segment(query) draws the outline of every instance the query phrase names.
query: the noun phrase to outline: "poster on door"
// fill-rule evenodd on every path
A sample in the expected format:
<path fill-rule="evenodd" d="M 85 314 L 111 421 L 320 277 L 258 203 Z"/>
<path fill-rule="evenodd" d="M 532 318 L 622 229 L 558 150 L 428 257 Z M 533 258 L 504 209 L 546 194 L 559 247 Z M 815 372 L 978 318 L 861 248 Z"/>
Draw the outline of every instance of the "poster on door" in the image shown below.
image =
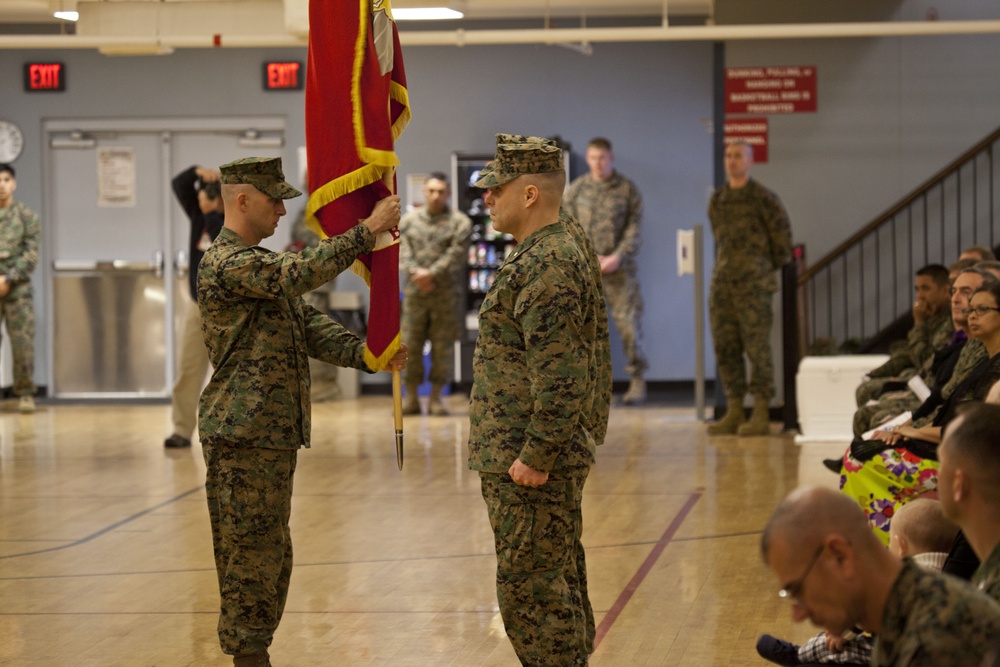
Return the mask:
<path fill-rule="evenodd" d="M 98 191 L 98 206 L 120 208 L 136 206 L 136 166 L 134 149 L 130 147 L 113 147 L 97 149 Z"/>

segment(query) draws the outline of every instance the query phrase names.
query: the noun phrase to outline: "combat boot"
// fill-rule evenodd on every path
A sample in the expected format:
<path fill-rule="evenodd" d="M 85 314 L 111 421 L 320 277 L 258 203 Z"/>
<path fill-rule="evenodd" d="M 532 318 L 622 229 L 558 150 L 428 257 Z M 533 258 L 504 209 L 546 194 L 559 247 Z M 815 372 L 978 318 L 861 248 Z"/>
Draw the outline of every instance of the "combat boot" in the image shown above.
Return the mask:
<path fill-rule="evenodd" d="M 647 389 L 645 381 L 641 378 L 635 376 L 631 381 L 628 389 L 622 397 L 622 405 L 629 406 L 637 406 L 645 403 L 647 395 Z"/>
<path fill-rule="evenodd" d="M 742 402 L 742 397 L 731 397 L 727 399 L 727 410 L 723 417 L 718 421 L 708 425 L 707 429 L 708 435 L 729 435 L 736 434 L 738 429 L 743 425 L 745 418 Z"/>
<path fill-rule="evenodd" d="M 737 432 L 740 437 L 750 436 L 768 435 L 769 431 L 770 422 L 769 415 L 769 400 L 762 398 L 757 398 L 749 421 L 739 426 Z"/>
<path fill-rule="evenodd" d="M 239 655 L 234 657 L 234 667 L 271 667 L 267 650 L 259 653 Z"/>
<path fill-rule="evenodd" d="M 402 415 L 417 415 L 421 414 L 421 409 L 418 398 L 417 385 L 412 385 L 406 384 L 406 396 L 402 405 Z"/>
<path fill-rule="evenodd" d="M 450 414 L 450 412 L 442 399 L 441 394 L 443 387 L 440 385 L 432 385 L 432 390 L 429 405 L 429 414 L 436 416 L 446 416 Z"/>

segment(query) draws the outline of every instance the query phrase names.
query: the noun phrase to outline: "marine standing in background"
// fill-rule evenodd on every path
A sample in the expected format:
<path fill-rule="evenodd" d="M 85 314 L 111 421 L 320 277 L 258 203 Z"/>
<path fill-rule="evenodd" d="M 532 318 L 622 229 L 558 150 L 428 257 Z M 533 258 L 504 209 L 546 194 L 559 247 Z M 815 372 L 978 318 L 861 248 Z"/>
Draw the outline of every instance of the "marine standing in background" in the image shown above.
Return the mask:
<path fill-rule="evenodd" d="M 377 203 L 370 217 L 346 232 L 297 253 L 274 253 L 257 244 L 273 234 L 285 209 L 283 200 L 302 194 L 285 182 L 279 158 L 246 158 L 221 166 L 226 225 L 205 255 L 199 270 L 199 300 L 204 338 L 215 371 L 199 402 L 199 432 L 206 464 L 206 488 L 221 601 L 218 633 L 223 653 L 233 655 L 236 667 L 270 667 L 268 649 L 282 616 L 292 570 L 292 547 L 289 523 L 293 482 L 299 447 L 309 447 L 311 425 L 309 357 L 365 371 L 364 341 L 302 301 L 301 295 L 325 283 L 352 264 L 358 254 L 373 251 L 376 233 L 394 228 L 399 218 L 399 197 L 389 196 Z M 402 371 L 406 356 L 405 344 L 389 363 L 389 367 Z"/>
<path fill-rule="evenodd" d="M 587 587 L 585 556 L 582 544 L 582 492 L 598 446 L 604 442 L 609 414 L 611 375 L 607 320 L 598 259 L 580 226 L 559 207 L 565 181 L 561 149 L 548 139 L 498 134 L 496 155 L 475 186 L 489 189 L 484 196 L 495 230 L 512 235 L 519 243 L 500 268 L 480 310 L 470 410 L 469 466 L 479 472 L 497 554 L 497 597 L 506 632 L 523 665 L 554 667 L 586 664 L 594 648 L 595 625 Z"/>
<path fill-rule="evenodd" d="M 775 392 L 770 336 L 773 318 L 772 297 L 779 287 L 774 272 L 791 259 L 791 236 L 788 216 L 778 196 L 751 178 L 752 148 L 745 142 L 733 142 L 725 148 L 725 166 L 728 182 L 713 193 L 707 210 L 715 240 L 716 256 L 709 294 L 709 313 L 717 366 L 727 399 L 727 411 L 722 419 L 708 427 L 709 434 L 765 435 L 769 427 L 769 403 Z M 750 422 L 745 422 L 743 400 L 748 388 L 755 402 Z M 752 370 L 748 387 L 744 363 L 744 353 L 749 359 Z"/>
<path fill-rule="evenodd" d="M 30 276 L 39 259 L 40 224 L 38 216 L 24 204 L 13 199 L 16 183 L 14 167 L 0 163 L 0 322 L 5 322 L 10 335 L 13 364 L 13 392 L 19 399 L 19 411 L 27 413 L 35 412 L 34 396 L 36 388 L 33 380 L 34 356 L 35 317 Z"/>
<path fill-rule="evenodd" d="M 453 378 L 453 346 L 458 334 L 457 303 L 458 273 L 468 251 L 472 222 L 463 212 L 451 210 L 448 205 L 450 191 L 446 175 L 437 171 L 430 175 L 423 188 L 425 205 L 405 214 L 400 221 L 400 271 L 409 276 L 405 283 L 401 326 L 402 340 L 412 352 L 405 372 L 406 396 L 402 414 L 410 415 L 421 414 L 416 390 L 424 378 L 423 348 L 425 341 L 430 340 L 431 347 L 429 379 L 432 386 L 429 408 L 430 415 L 447 415 L 448 411 L 441 399 L 442 388 Z"/>
<path fill-rule="evenodd" d="M 171 413 L 173 432 L 164 442 L 164 446 L 170 448 L 191 447 L 191 437 L 196 426 L 198 402 L 209 367 L 208 353 L 201 333 L 201 319 L 197 304 L 197 276 L 201 259 L 222 228 L 224 221 L 224 208 L 219 181 L 219 170 L 193 166 L 173 177 L 172 186 L 175 197 L 189 219 L 188 273 L 191 301 L 186 307 L 180 341 L 180 357 L 178 367 L 178 377 L 173 388 Z"/>
<path fill-rule="evenodd" d="M 626 370 L 631 382 L 622 399 L 622 405 L 640 405 L 645 402 L 647 393 L 644 378 L 648 363 L 643 350 L 642 331 L 643 300 L 637 274 L 636 256 L 641 246 L 640 225 L 642 214 L 642 196 L 635 184 L 614 169 L 614 154 L 609 140 L 597 136 L 587 144 L 586 159 L 590 172 L 572 181 L 564 197 L 564 207 L 580 224 L 592 243 L 600 261 L 607 307 L 621 338 L 627 362 Z"/>

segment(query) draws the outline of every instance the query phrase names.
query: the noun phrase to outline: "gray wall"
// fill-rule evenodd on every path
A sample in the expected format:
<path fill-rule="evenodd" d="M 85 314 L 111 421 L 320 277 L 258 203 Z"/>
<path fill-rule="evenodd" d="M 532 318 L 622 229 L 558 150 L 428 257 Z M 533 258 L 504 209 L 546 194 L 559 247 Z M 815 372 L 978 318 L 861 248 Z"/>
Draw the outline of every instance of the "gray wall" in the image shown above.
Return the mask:
<path fill-rule="evenodd" d="M 592 57 L 555 46 L 409 47 L 406 62 L 414 119 L 398 143 L 401 184 L 407 173 L 447 168 L 452 151 L 490 151 L 495 131 L 563 136 L 578 158 L 591 135 L 604 134 L 614 141 L 618 169 L 636 181 L 645 195 L 644 244 L 639 259 L 646 304 L 645 328 L 651 380 L 690 379 L 693 375 L 692 280 L 676 277 L 675 231 L 705 221 L 704 208 L 711 185 L 711 46 L 706 43 L 661 43 L 653 44 L 595 44 Z M 1000 40 L 993 36 L 734 42 L 727 45 L 727 65 L 817 65 L 819 112 L 770 117 L 770 164 L 757 166 L 754 176 L 780 193 L 790 213 L 796 242 L 805 243 L 814 260 L 998 125 Z M 40 126 L 45 118 L 283 114 L 288 120 L 286 162 L 295 164 L 295 148 L 304 143 L 302 93 L 263 93 L 258 80 L 264 59 L 305 58 L 304 49 L 246 50 L 184 50 L 167 57 L 110 58 L 86 51 L 41 52 L 0 50 L 0 117 L 16 121 L 26 133 L 27 148 L 18 162 L 20 198 L 38 209 L 42 201 Z M 69 90 L 56 95 L 24 94 L 19 81 L 22 62 L 45 57 L 67 63 Z M 923 13 L 914 3 L 896 3 L 897 18 L 914 19 Z M 617 341 L 614 359 L 617 379 L 625 375 Z M 966 14 L 941 18 L 979 17 L 963 3 Z M 341 290 L 356 284 L 351 277 L 340 282 Z M 782 2 L 763 2 L 778 11 Z"/>

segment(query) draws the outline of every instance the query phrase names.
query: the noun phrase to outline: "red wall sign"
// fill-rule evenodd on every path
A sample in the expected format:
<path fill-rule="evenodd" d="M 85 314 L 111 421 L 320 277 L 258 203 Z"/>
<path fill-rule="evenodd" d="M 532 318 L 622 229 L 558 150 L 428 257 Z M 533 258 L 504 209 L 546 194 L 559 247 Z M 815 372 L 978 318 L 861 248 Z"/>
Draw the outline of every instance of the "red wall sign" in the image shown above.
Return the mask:
<path fill-rule="evenodd" d="M 727 145 L 736 141 L 743 141 L 753 148 L 753 162 L 759 164 L 768 162 L 768 119 L 764 117 L 743 117 L 739 118 L 726 118 L 725 125 L 724 143 Z"/>
<path fill-rule="evenodd" d="M 263 82 L 265 90 L 302 90 L 304 86 L 304 80 L 302 63 L 295 61 L 287 62 L 265 62 L 263 68 Z"/>
<path fill-rule="evenodd" d="M 796 67 L 761 67 L 727 68 L 725 82 L 726 114 L 766 114 L 812 112 L 817 110 L 817 74 L 815 66 L 798 66 Z"/>
<path fill-rule="evenodd" d="M 24 88 L 26 92 L 55 91 L 65 91 L 65 67 L 63 63 L 24 63 Z"/>

